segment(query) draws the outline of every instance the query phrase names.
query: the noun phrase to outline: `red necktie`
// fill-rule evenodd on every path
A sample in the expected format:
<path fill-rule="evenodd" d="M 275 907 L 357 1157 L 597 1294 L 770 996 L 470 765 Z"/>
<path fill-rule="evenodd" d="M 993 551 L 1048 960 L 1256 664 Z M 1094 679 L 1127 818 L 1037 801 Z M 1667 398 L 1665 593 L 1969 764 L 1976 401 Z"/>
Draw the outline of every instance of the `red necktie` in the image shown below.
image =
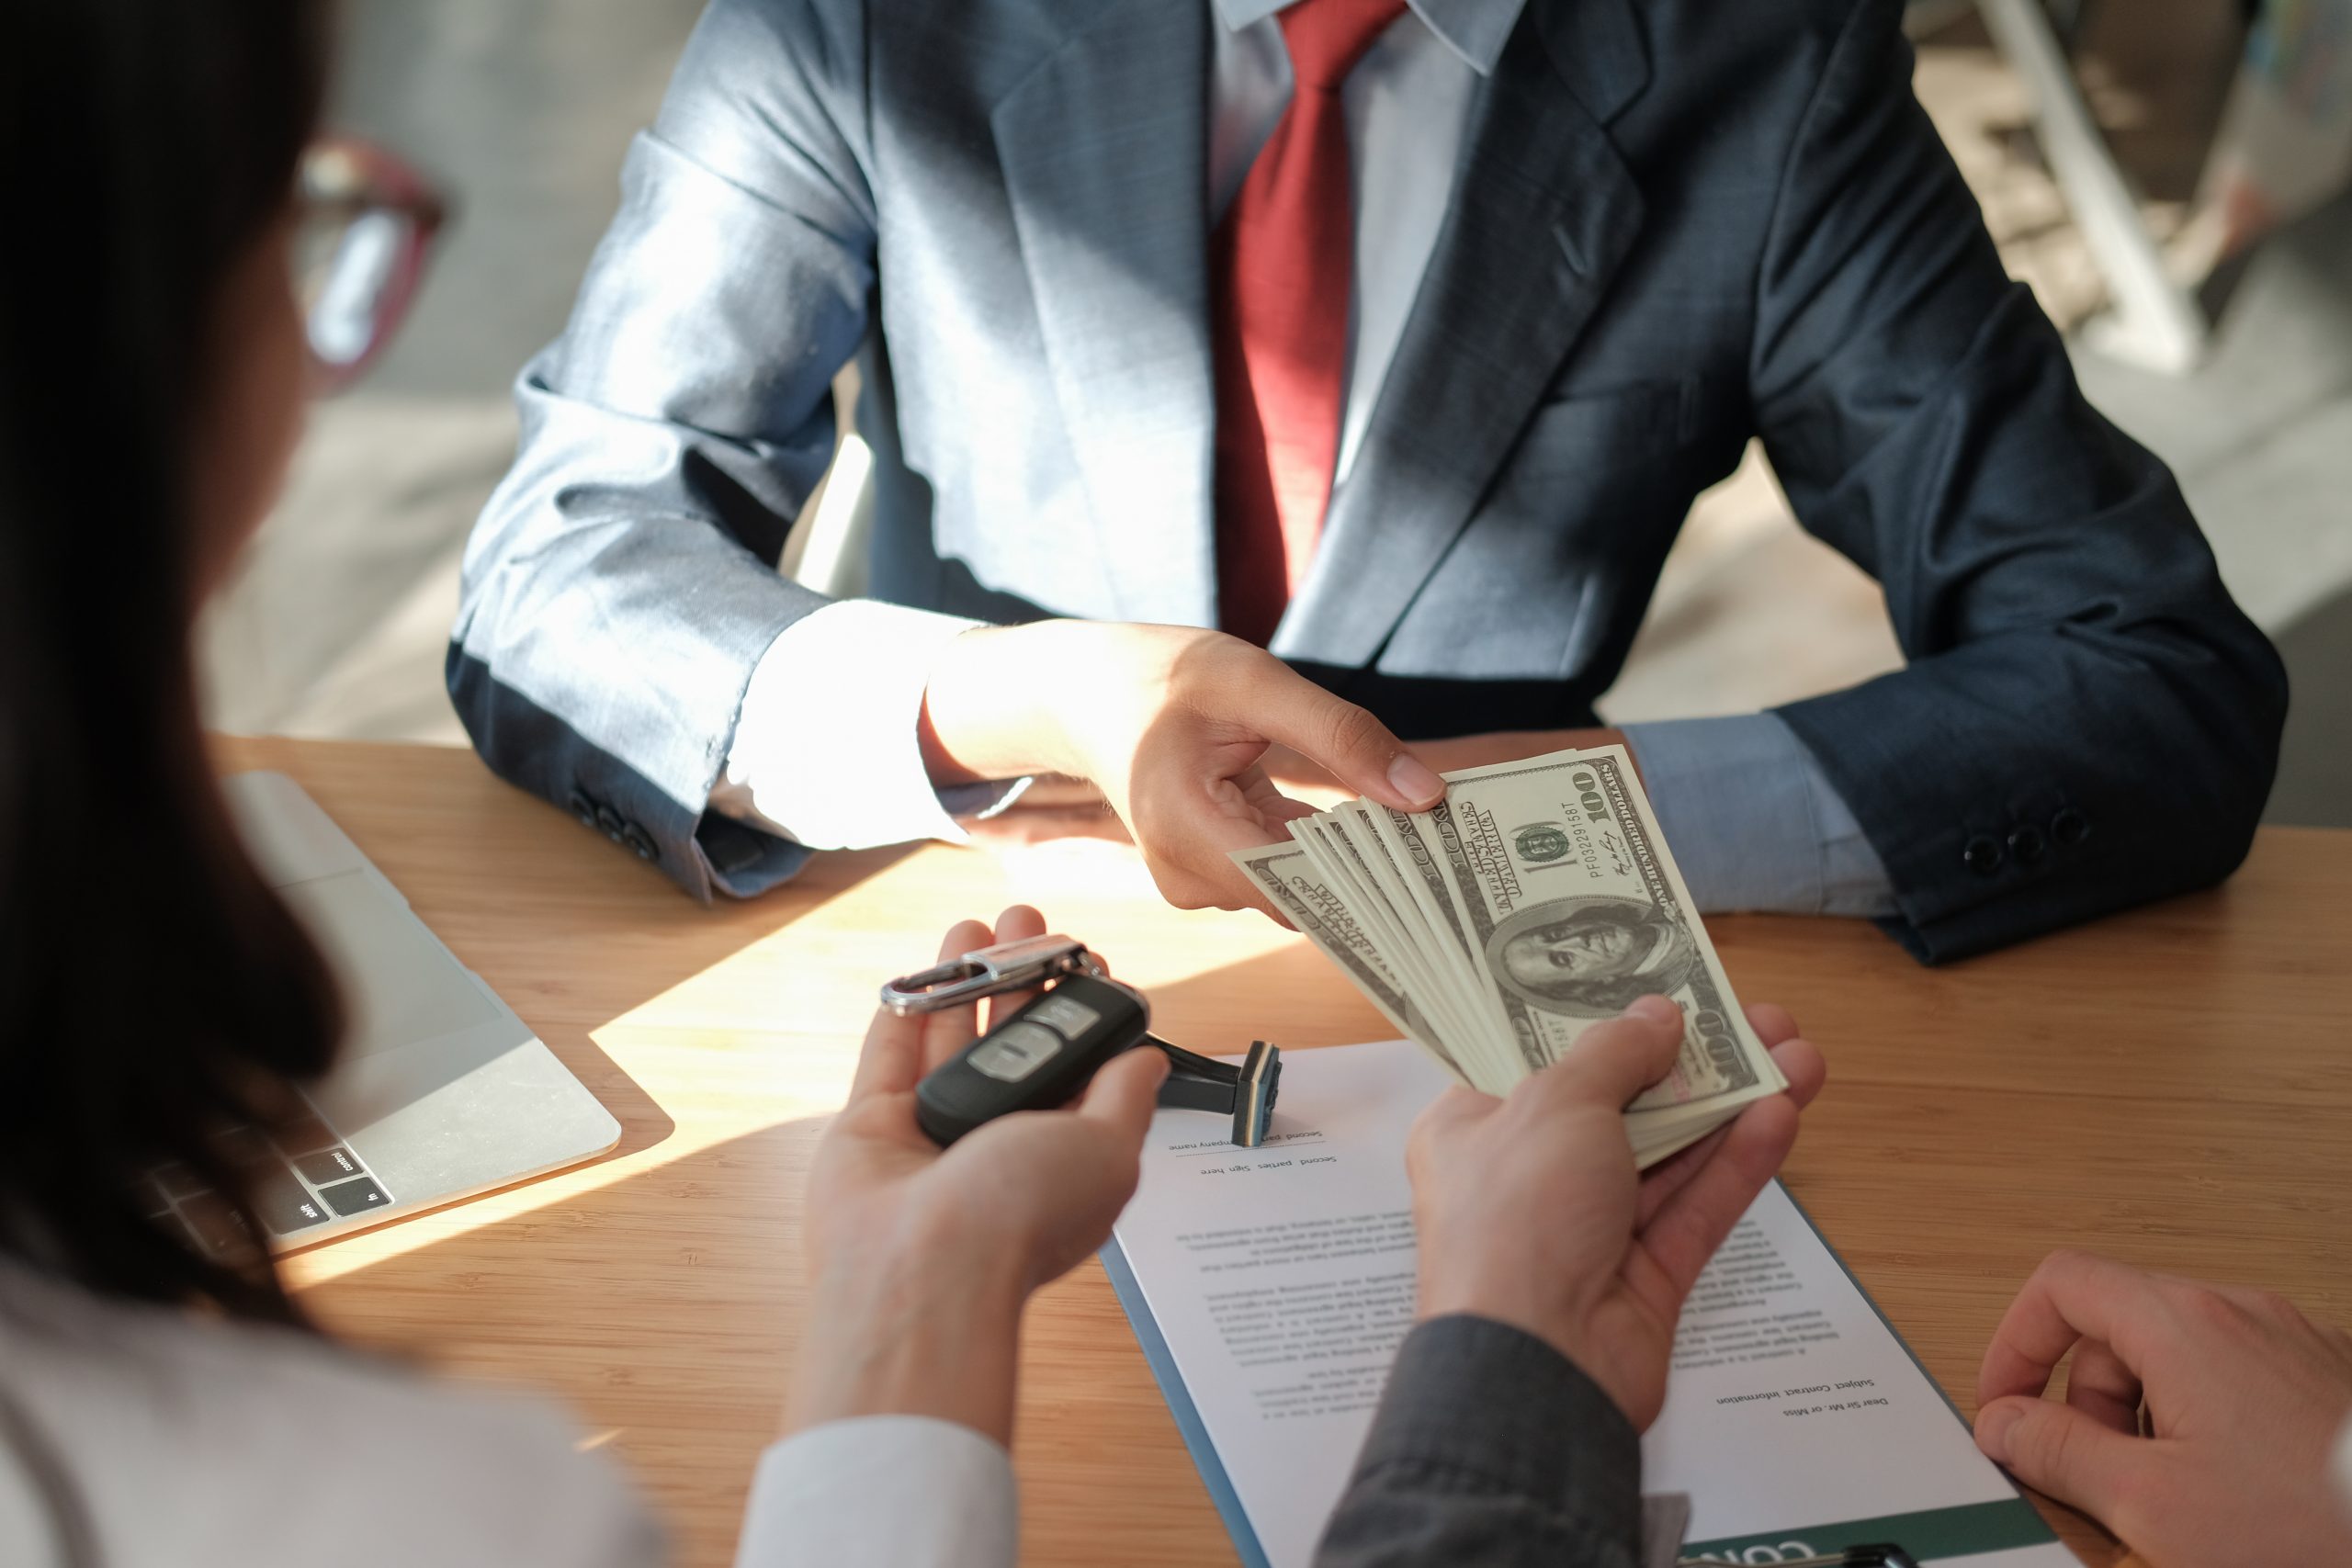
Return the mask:
<path fill-rule="evenodd" d="M 1348 143 L 1340 88 L 1373 41 L 1404 11 L 1404 0 L 1296 0 L 1279 14 L 1295 79 L 1292 101 L 1252 166 L 1212 242 L 1217 428 L 1216 491 L 1221 620 L 1224 629 L 1261 645 L 1268 641 L 1310 562 L 1328 506 L 1337 457 L 1350 307 L 1353 233 Z"/>

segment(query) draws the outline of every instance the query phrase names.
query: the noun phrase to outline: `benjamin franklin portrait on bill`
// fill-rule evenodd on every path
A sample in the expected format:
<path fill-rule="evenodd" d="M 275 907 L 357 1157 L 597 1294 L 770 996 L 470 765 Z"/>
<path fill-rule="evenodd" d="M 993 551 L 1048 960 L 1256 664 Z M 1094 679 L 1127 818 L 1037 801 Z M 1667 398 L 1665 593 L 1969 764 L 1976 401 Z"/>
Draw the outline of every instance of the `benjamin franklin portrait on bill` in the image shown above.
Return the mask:
<path fill-rule="evenodd" d="M 1612 1016 L 1643 994 L 1670 994 L 1688 981 L 1698 964 L 1698 947 L 1687 927 L 1669 911 L 1645 901 L 1604 894 L 1548 900 L 1519 910 L 1498 927 L 1486 948 L 1490 969 L 1504 990 L 1535 1008 L 1554 1013 L 1591 1017 Z"/>

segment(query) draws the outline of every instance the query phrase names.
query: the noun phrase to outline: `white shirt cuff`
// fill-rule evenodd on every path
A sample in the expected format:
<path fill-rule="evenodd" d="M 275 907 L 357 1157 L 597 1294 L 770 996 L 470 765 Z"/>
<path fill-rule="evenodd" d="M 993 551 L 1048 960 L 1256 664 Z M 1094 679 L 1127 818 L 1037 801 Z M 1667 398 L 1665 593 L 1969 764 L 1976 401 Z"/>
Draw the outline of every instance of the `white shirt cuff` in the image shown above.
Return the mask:
<path fill-rule="evenodd" d="M 1754 911 L 1881 918 L 1896 912 L 1890 878 L 1852 814 L 1793 731 L 1776 714 L 1758 714 L 1623 726 L 1664 835 L 1702 912 Z"/>
<path fill-rule="evenodd" d="M 981 623 L 869 600 L 844 600 L 821 607 L 786 628 L 763 653 L 748 683 L 725 770 L 708 799 L 710 809 L 813 849 L 856 849 L 929 839 L 966 841 L 955 816 L 986 815 L 1009 804 L 1026 780 L 936 789 L 926 773 L 918 734 L 931 665 L 944 644 Z"/>
<path fill-rule="evenodd" d="M 769 1446 L 757 1467 L 736 1559 L 736 1568 L 777 1568 L 785 1563 L 860 1568 L 1013 1568 L 1018 1539 L 1017 1492 L 1009 1456 L 1003 1447 L 967 1427 L 928 1416 L 878 1416 L 825 1423 Z"/>

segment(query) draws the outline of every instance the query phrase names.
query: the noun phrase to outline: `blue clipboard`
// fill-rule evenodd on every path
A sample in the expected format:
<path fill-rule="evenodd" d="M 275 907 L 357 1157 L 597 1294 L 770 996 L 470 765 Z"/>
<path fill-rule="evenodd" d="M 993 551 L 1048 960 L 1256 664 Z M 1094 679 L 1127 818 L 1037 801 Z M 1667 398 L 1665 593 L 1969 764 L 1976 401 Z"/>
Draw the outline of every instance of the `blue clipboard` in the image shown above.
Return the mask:
<path fill-rule="evenodd" d="M 1101 1260 L 1189 1452 L 1246 1568 L 1272 1568 L 1115 1235 L 1100 1251 Z M 1842 1521 L 1838 1527 L 1848 1541 L 1896 1536 L 1933 1557 L 2052 1543 L 2059 1539 L 2020 1491 L 2009 1499 L 1885 1518 Z M 1789 1201 L 1874 1314 L 1960 1421 L 1960 1412 L 1815 1224 L 1792 1192 Z M 1745 1541 L 1687 1543 L 1685 1551 L 1737 1550 Z"/>
<path fill-rule="evenodd" d="M 1105 1244 L 1098 1255 L 1191 1456 L 1246 1568 L 1272 1567 L 1122 1248 L 1114 1236 Z"/>

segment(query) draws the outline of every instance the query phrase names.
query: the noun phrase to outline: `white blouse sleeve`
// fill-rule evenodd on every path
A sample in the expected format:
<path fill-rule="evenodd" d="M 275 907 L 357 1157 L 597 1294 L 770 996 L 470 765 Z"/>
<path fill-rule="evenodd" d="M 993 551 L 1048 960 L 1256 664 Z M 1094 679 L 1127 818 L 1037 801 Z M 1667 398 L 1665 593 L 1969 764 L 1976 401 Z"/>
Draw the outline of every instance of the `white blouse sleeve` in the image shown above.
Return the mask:
<path fill-rule="evenodd" d="M 801 1564 L 860 1568 L 1014 1568 L 1017 1546 L 1017 1493 L 1009 1456 L 1003 1447 L 967 1427 L 932 1417 L 886 1415 L 826 1423 L 773 1444 L 756 1468 L 735 1568 L 780 1568 Z"/>

